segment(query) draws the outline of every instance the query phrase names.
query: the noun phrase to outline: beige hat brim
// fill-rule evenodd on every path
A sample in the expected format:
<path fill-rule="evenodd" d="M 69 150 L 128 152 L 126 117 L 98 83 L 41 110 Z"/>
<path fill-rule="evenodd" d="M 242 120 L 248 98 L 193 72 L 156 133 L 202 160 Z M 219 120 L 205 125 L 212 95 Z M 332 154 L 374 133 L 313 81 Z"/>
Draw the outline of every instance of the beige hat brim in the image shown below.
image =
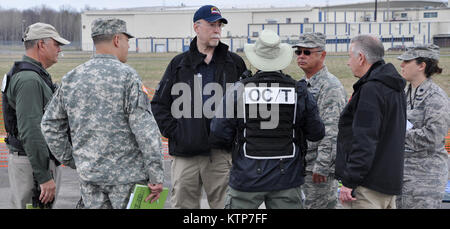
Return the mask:
<path fill-rule="evenodd" d="M 57 36 L 53 34 L 43 34 L 45 35 L 37 36 L 30 36 L 25 39 L 23 39 L 23 41 L 36 40 L 40 39 L 51 38 L 58 42 L 59 44 L 63 45 L 67 45 L 71 43 L 71 42 L 59 36 Z"/>
<path fill-rule="evenodd" d="M 53 39 L 59 43 L 63 45 L 67 45 L 71 43 L 72 42 L 70 42 L 67 40 L 61 37 L 52 37 L 52 39 Z"/>
<path fill-rule="evenodd" d="M 282 70 L 289 66 L 292 60 L 293 56 L 293 50 L 290 45 L 283 43 L 280 46 L 280 53 L 277 58 L 270 59 L 261 57 L 256 54 L 255 49 L 255 44 L 244 44 L 244 52 L 247 58 L 252 65 L 259 70 L 266 71 L 275 71 Z"/>

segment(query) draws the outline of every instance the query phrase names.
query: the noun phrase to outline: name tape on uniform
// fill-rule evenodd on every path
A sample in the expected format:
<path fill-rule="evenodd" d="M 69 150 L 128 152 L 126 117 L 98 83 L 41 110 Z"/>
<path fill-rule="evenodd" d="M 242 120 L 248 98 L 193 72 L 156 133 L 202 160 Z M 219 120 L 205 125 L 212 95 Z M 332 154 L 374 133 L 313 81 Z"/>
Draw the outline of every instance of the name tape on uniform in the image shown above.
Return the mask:
<path fill-rule="evenodd" d="M 281 87 L 246 87 L 244 93 L 245 100 L 245 104 L 295 104 L 295 88 Z"/>

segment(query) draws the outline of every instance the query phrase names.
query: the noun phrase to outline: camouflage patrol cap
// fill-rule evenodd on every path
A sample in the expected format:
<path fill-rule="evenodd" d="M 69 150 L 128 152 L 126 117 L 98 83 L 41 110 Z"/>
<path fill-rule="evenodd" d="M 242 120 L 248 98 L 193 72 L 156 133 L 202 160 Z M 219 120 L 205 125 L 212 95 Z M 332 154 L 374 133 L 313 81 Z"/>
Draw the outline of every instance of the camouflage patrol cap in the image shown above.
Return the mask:
<path fill-rule="evenodd" d="M 130 38 L 134 38 L 134 36 L 133 36 L 127 32 L 126 23 L 126 22 L 120 19 L 116 18 L 98 18 L 93 21 L 91 25 L 91 37 L 94 37 L 100 35 L 110 35 L 122 33 L 126 35 Z"/>
<path fill-rule="evenodd" d="M 407 48 L 406 52 L 402 54 L 403 55 L 396 57 L 400 60 L 406 60 L 406 61 L 414 59 L 421 57 L 435 59 L 435 60 L 439 60 L 439 46 L 432 44 L 415 44 L 412 46 Z"/>
<path fill-rule="evenodd" d="M 319 48 L 323 49 L 325 48 L 326 40 L 326 36 L 323 34 L 319 32 L 314 32 L 316 33 L 305 33 L 301 35 L 300 34 L 299 40 L 301 41 L 295 45 L 291 47 L 293 48 L 301 47 L 308 48 Z"/>

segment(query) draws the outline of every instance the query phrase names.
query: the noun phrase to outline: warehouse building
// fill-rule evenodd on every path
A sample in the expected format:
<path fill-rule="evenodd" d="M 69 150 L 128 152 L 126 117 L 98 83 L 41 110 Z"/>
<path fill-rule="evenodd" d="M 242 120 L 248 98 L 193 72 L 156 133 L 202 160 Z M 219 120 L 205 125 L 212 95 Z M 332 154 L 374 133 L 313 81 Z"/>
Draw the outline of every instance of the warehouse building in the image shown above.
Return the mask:
<path fill-rule="evenodd" d="M 321 32 L 327 35 L 327 52 L 344 52 L 348 50 L 350 38 L 358 34 L 375 34 L 381 38 L 386 48 L 409 45 L 413 43 L 427 43 L 438 42 L 445 45 L 449 45 L 450 27 L 450 9 L 447 4 L 440 1 L 413 1 L 391 0 L 389 1 L 378 1 L 375 9 L 375 1 L 367 1 L 362 3 L 324 6 L 320 7 L 311 6 L 284 8 L 266 8 L 244 9 L 239 8 L 221 9 L 222 14 L 229 22 L 222 31 L 222 41 L 230 46 L 233 51 L 241 51 L 245 43 L 254 42 L 262 29 L 270 29 L 278 33 L 285 42 L 296 43 L 300 34 L 307 32 Z M 130 40 L 130 51 L 145 52 L 179 52 L 187 50 L 190 42 L 194 37 L 192 16 L 199 6 L 193 7 L 180 6 L 175 7 L 128 8 L 113 10 L 89 11 L 82 13 L 82 50 L 93 50 L 93 44 L 90 37 L 91 23 L 94 19 L 101 17 L 117 17 L 127 21 L 128 30 L 137 38 Z"/>

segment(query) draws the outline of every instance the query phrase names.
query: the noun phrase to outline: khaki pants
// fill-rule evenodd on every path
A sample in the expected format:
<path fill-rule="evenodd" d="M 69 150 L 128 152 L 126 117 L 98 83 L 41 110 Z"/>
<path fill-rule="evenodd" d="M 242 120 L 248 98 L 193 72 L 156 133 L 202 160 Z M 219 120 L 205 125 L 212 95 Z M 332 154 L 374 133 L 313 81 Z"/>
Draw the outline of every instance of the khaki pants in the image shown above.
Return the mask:
<path fill-rule="evenodd" d="M 33 172 L 30 161 L 27 156 L 20 156 L 16 153 L 12 153 L 9 155 L 8 166 L 8 173 L 10 185 L 11 195 L 10 207 L 14 209 L 25 209 L 27 204 L 32 202 L 32 190 L 34 185 L 33 178 Z M 49 167 L 52 172 L 56 186 L 56 193 L 54 202 L 53 206 L 55 206 L 57 196 L 59 192 L 60 183 L 61 177 L 61 172 L 59 167 L 56 167 L 54 161 L 50 160 Z"/>
<path fill-rule="evenodd" d="M 396 195 L 389 195 L 378 192 L 361 186 L 358 186 L 355 190 L 355 195 L 356 201 L 347 202 L 342 204 L 344 208 L 349 209 L 396 209 Z"/>
<path fill-rule="evenodd" d="M 217 209 L 223 209 L 229 178 L 229 172 L 231 168 L 231 153 L 225 150 L 213 149 L 210 156 L 204 156 L 184 157 L 174 156 L 172 161 L 171 168 L 172 191 L 171 200 L 173 208 L 192 209 L 199 209 L 202 195 L 202 187 L 204 187 L 210 208 Z"/>

